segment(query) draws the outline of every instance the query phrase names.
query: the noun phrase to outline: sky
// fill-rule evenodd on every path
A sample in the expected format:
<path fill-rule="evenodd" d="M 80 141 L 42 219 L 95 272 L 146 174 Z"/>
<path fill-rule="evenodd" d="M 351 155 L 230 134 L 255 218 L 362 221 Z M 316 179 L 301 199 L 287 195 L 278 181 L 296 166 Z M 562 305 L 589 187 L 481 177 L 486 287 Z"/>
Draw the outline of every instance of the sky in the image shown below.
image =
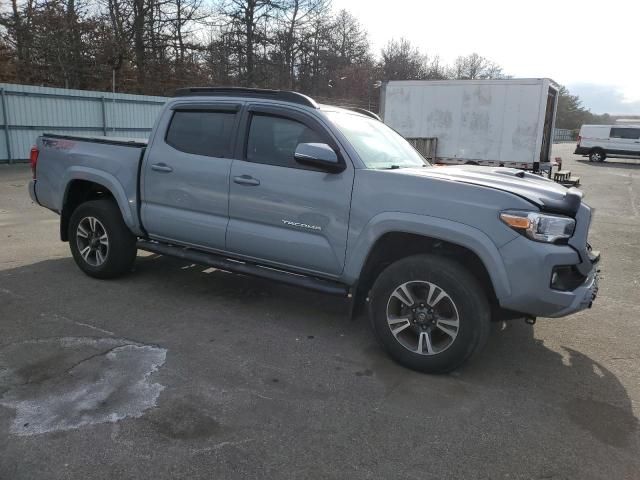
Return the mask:
<path fill-rule="evenodd" d="M 571 93 L 579 95 L 585 107 L 596 113 L 627 114 L 640 114 L 640 0 L 610 0 L 606 2 L 589 0 L 408 0 L 332 0 L 335 10 L 345 8 L 355 15 L 366 29 L 373 48 L 376 53 L 391 39 L 404 37 L 431 57 L 436 55 L 449 64 L 458 56 L 475 52 L 501 65 L 505 73 L 517 78 L 534 77 L 548 77 L 569 88 Z"/>

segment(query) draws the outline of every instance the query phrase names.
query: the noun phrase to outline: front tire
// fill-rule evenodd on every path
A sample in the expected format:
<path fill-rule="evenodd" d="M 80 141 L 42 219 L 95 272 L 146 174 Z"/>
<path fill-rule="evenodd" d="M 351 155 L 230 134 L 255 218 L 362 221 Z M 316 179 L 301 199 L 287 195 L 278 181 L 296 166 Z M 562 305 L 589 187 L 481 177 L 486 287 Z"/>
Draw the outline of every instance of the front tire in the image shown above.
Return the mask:
<path fill-rule="evenodd" d="M 445 373 L 455 369 L 484 347 L 490 331 L 490 307 L 484 291 L 478 281 L 464 268 L 456 262 L 447 258 L 433 255 L 415 255 L 400 260 L 387 267 L 377 278 L 370 295 L 370 318 L 374 334 L 382 346 L 395 361 L 411 369 L 427 373 Z"/>
<path fill-rule="evenodd" d="M 79 268 L 86 274 L 92 277 L 103 279 L 115 278 L 131 271 L 136 257 L 136 238 L 130 231 L 123 221 L 119 208 L 112 199 L 98 199 L 81 204 L 73 213 L 70 219 L 68 234 L 70 248 L 75 261 Z"/>

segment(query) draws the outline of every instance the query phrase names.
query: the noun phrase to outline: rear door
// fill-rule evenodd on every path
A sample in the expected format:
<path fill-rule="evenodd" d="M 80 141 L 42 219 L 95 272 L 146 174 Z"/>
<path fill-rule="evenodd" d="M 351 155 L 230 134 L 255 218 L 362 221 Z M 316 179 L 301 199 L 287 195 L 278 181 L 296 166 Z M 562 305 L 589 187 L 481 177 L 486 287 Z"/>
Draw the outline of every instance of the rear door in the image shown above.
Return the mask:
<path fill-rule="evenodd" d="M 299 143 L 327 143 L 339 152 L 334 138 L 318 120 L 298 109 L 254 104 L 249 106 L 245 113 L 243 123 L 245 131 L 243 152 L 239 160 L 234 161 L 231 172 L 229 222 L 227 233 L 227 247 L 230 252 L 276 266 L 337 277 L 343 270 L 346 248 L 349 214 L 354 171 L 350 161 L 346 158 L 346 169 L 339 173 L 331 173 L 296 163 L 293 152 Z"/>
<path fill-rule="evenodd" d="M 240 104 L 228 103 L 179 103 L 173 106 L 171 113 L 161 119 L 143 165 L 141 184 L 141 209 L 142 223 L 151 238 L 191 245 L 216 250 L 224 250 L 226 229 L 228 221 L 228 199 L 229 179 L 239 119 Z"/>
<path fill-rule="evenodd" d="M 636 155 L 640 154 L 640 128 L 628 127 L 612 127 L 610 132 L 609 151 L 611 153 L 616 153 L 626 155 Z"/>

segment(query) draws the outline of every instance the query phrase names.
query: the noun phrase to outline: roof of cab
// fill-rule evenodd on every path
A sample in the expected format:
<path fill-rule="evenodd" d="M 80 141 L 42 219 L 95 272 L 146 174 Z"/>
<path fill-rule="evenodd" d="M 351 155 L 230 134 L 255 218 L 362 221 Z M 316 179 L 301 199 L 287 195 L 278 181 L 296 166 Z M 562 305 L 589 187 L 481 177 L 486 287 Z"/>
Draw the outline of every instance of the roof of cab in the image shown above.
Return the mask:
<path fill-rule="evenodd" d="M 291 103 L 299 104 L 316 109 L 319 108 L 317 103 L 311 98 L 303 94 L 297 92 L 280 90 L 234 87 L 190 87 L 176 90 L 174 97 L 196 96 L 241 97 L 260 98 L 274 100 L 279 100 Z"/>
<path fill-rule="evenodd" d="M 378 120 L 382 120 L 376 114 L 365 109 L 354 107 L 343 108 L 334 106 L 322 105 L 317 104 L 312 98 L 298 92 L 282 90 L 251 88 L 237 87 L 190 87 L 177 89 L 173 97 L 239 97 L 258 98 L 272 100 L 277 100 L 301 105 L 315 109 L 321 109 L 326 111 L 331 109 L 355 112 Z"/>

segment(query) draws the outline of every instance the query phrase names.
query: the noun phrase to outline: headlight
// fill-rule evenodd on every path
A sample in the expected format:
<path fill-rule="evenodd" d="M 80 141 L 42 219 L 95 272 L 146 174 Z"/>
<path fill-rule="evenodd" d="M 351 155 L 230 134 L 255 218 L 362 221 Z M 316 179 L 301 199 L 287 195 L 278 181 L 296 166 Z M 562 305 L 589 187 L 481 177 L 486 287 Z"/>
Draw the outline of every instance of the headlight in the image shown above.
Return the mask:
<path fill-rule="evenodd" d="M 536 212 L 514 211 L 505 211 L 500 214 L 500 219 L 510 227 L 533 240 L 542 242 L 553 243 L 559 240 L 570 238 L 573 235 L 575 227 L 575 220 L 571 218 L 562 216 L 552 215 Z"/>

